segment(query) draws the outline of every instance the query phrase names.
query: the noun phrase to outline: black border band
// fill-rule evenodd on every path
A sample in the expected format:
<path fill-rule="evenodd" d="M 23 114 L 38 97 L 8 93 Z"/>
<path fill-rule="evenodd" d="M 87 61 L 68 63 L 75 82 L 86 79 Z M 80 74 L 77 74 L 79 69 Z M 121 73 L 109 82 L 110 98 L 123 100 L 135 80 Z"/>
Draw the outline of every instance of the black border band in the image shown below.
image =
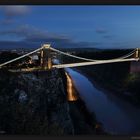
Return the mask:
<path fill-rule="evenodd" d="M 3 5 L 135 5 L 140 4 L 140 0 L 0 0 L 0 4 Z"/>

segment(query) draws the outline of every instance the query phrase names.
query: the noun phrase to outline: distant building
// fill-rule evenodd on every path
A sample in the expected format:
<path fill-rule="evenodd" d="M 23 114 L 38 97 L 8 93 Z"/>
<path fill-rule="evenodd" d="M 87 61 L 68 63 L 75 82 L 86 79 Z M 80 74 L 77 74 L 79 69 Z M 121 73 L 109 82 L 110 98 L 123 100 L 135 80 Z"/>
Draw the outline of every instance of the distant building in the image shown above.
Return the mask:
<path fill-rule="evenodd" d="M 29 57 L 32 59 L 29 60 L 29 64 L 36 64 L 39 60 L 39 56 L 37 55 L 33 55 Z"/>
<path fill-rule="evenodd" d="M 39 60 L 39 59 L 38 55 L 32 55 L 31 58 L 33 61 Z"/>
<path fill-rule="evenodd" d="M 16 53 L 17 52 L 16 48 L 15 50 L 13 50 L 10 52 Z"/>

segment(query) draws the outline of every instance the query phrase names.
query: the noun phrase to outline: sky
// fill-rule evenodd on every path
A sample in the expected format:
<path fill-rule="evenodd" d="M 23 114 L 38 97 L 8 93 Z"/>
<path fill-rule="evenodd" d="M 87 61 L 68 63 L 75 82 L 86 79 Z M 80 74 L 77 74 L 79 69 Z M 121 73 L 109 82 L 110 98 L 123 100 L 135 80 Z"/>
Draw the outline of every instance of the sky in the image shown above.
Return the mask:
<path fill-rule="evenodd" d="M 50 43 L 54 47 L 70 48 L 75 48 L 79 47 L 83 48 L 87 47 L 94 48 L 127 48 L 135 48 L 140 46 L 140 6 L 132 6 L 114 5 L 106 6 L 108 5 L 100 6 L 94 5 L 90 6 L 82 5 L 84 6 L 70 5 L 62 5 L 64 6 L 59 5 L 55 6 L 47 5 L 30 6 L 22 5 L 23 6 L 15 5 L 17 6 L 12 5 L 10 6 L 0 6 L 0 48 L 9 48 L 11 49 L 20 47 L 25 48 L 36 48 L 40 46 L 45 43 Z"/>

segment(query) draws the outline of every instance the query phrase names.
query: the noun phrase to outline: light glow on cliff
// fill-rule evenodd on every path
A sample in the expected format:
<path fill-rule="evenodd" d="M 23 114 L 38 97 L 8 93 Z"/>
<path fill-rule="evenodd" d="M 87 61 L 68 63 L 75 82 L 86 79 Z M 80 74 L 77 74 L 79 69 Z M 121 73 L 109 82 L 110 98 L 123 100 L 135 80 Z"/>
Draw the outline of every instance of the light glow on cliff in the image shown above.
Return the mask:
<path fill-rule="evenodd" d="M 73 87 L 72 80 L 68 74 L 66 73 L 65 72 L 67 79 L 67 90 L 68 96 L 67 94 L 68 101 L 76 101 L 78 98 L 74 91 L 73 92 Z"/>

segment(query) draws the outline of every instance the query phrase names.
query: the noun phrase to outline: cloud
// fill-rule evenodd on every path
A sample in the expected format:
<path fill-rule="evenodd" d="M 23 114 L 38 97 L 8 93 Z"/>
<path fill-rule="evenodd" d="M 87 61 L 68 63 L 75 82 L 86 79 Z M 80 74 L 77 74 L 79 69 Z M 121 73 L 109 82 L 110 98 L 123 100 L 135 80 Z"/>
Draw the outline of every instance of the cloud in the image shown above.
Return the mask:
<path fill-rule="evenodd" d="M 102 28 L 98 28 L 97 30 L 96 28 L 96 33 L 101 34 L 106 34 L 108 31 L 107 30 Z"/>
<path fill-rule="evenodd" d="M 1 36 L 5 36 L 4 35 L 12 38 L 13 36 L 17 38 L 16 41 L 0 41 L 0 46 L 5 46 L 13 48 L 14 46 L 17 47 L 34 48 L 38 47 L 42 44 L 46 43 L 50 43 L 52 46 L 60 48 L 76 48 L 81 47 L 79 48 L 92 47 L 97 47 L 97 46 L 102 43 L 96 42 L 76 42 L 69 38 L 65 36 L 55 34 L 47 32 L 48 31 L 41 30 L 37 28 L 27 25 L 21 25 L 23 26 L 19 26 L 13 29 L 4 30 L 2 31 L 1 29 L 0 34 Z"/>
<path fill-rule="evenodd" d="M 41 30 L 35 27 L 31 26 L 27 24 L 25 25 L 21 25 L 16 27 L 12 29 L 2 30 L 0 30 L 0 35 L 5 36 L 3 35 L 14 36 L 18 38 L 16 39 L 20 38 L 25 39 L 27 41 L 31 41 L 36 42 L 40 40 L 48 39 L 48 37 L 51 41 L 51 38 L 55 38 L 56 40 L 56 41 L 60 39 L 58 38 L 63 39 L 69 39 L 65 36 L 59 35 L 52 33 L 49 32 L 44 30 Z"/>
<path fill-rule="evenodd" d="M 3 20 L 0 22 L 2 25 L 9 25 L 14 23 L 14 20 L 9 18 L 7 18 Z"/>
<path fill-rule="evenodd" d="M 21 39 L 29 42 L 38 42 L 46 40 L 54 41 L 59 42 L 61 40 L 65 41 L 66 39 L 68 42 L 69 38 L 68 40 L 65 36 L 53 34 L 43 30 L 41 30 L 32 26 L 28 25 L 20 25 L 22 26 L 18 26 L 15 28 L 6 30 L 2 30 L 0 31 L 0 35 L 5 36 L 3 35 L 8 36 L 12 36 L 10 37 L 14 36 L 17 37 L 17 41 L 18 39 L 19 38 L 23 38 Z"/>
<path fill-rule="evenodd" d="M 1 23 L 5 25 L 6 23 L 6 25 L 8 24 L 15 23 L 13 22 L 17 19 L 15 18 L 19 18 L 23 16 L 28 14 L 31 10 L 29 7 L 30 6 L 21 6 L 17 5 L 15 6 L 11 5 L 13 6 L 1 6 L 0 8 L 2 11 L 4 15 L 4 18 L 2 22 Z"/>
<path fill-rule="evenodd" d="M 104 35 L 103 38 L 107 39 L 111 39 L 115 36 L 111 35 Z"/>
<path fill-rule="evenodd" d="M 85 42 L 80 42 L 66 41 L 59 39 L 59 41 L 55 42 L 57 40 L 52 38 L 50 42 L 49 38 L 47 41 L 47 39 L 39 42 L 40 41 L 36 42 L 31 42 L 23 40 L 19 41 L 0 41 L 0 49 L 9 49 L 22 48 L 26 49 L 27 48 L 36 49 L 34 48 L 39 48 L 42 44 L 49 43 L 55 48 L 97 48 L 97 43 L 98 45 L 101 43 L 91 42 L 93 43 Z"/>
<path fill-rule="evenodd" d="M 28 14 L 30 10 L 31 9 L 27 6 L 21 6 L 15 5 L 17 6 L 4 6 L 3 8 L 5 16 L 10 17 L 22 16 Z"/>
<path fill-rule="evenodd" d="M 38 36 L 42 37 L 46 36 L 46 33 L 42 31 L 41 31 L 38 29 L 34 27 L 27 25 L 23 25 L 19 26 L 15 27 L 17 28 L 5 30 L 1 31 L 3 30 L 0 31 L 0 35 L 10 35 L 8 36 L 13 35 L 17 37 L 17 38 L 20 37 L 26 38 Z"/>
<path fill-rule="evenodd" d="M 26 48 L 24 49 L 29 48 L 36 48 L 40 46 L 37 46 L 37 44 L 25 42 L 23 41 L 0 41 L 0 49 L 9 49 L 22 48 Z"/>

